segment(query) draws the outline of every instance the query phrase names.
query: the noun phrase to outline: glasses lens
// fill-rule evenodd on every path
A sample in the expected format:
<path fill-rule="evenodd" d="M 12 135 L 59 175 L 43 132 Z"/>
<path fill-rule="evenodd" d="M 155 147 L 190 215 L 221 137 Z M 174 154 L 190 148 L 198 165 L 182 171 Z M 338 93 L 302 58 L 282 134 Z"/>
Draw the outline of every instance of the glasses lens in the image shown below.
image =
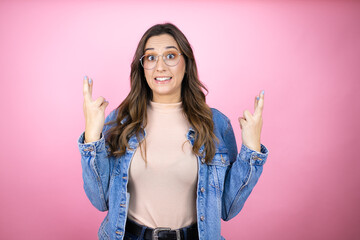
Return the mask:
<path fill-rule="evenodd" d="M 171 50 L 169 51 L 168 51 L 163 54 L 163 58 L 165 62 L 168 66 L 174 66 L 178 64 L 180 59 L 179 53 L 175 50 Z"/>
<path fill-rule="evenodd" d="M 145 69 L 151 69 L 155 67 L 156 63 L 156 56 L 151 54 L 148 54 L 143 56 L 141 61 L 142 65 Z"/>
<path fill-rule="evenodd" d="M 170 50 L 163 53 L 163 59 L 166 65 L 171 66 L 175 66 L 179 63 L 180 59 L 180 55 L 178 51 L 174 50 Z M 157 55 L 151 54 L 146 54 L 148 55 L 144 55 L 141 59 L 141 63 L 145 70 L 146 69 L 152 69 L 156 66 L 157 60 Z"/>

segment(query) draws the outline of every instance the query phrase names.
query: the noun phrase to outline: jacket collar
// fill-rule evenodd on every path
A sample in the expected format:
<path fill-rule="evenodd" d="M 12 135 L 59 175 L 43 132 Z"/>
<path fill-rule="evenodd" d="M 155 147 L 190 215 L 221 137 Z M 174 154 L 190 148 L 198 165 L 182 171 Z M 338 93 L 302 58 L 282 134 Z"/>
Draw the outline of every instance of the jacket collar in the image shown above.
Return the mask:
<path fill-rule="evenodd" d="M 146 136 L 146 131 L 142 126 L 142 134 L 141 132 L 139 138 L 140 136 L 139 142 L 138 140 L 136 136 L 137 135 L 132 135 L 129 140 L 129 148 L 130 150 L 134 150 L 138 147 L 139 143 L 143 141 L 143 140 Z M 196 132 L 192 126 L 191 127 L 190 125 L 189 130 L 186 136 L 190 142 L 192 146 L 194 144 L 195 136 Z M 203 144 L 199 150 L 199 151 L 201 155 L 204 149 L 204 145 Z M 123 124 L 126 122 L 127 118 L 125 117 L 126 118 L 122 119 L 120 123 Z"/>

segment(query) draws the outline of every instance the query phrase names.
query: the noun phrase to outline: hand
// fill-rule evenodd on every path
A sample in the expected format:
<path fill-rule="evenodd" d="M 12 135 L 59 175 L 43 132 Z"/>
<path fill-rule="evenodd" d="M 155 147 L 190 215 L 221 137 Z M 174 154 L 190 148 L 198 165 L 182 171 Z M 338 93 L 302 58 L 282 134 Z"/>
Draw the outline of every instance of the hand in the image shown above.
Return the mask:
<path fill-rule="evenodd" d="M 93 101 L 92 96 L 93 81 L 85 75 L 83 82 L 83 93 L 84 99 L 83 108 L 85 119 L 85 142 L 91 142 L 96 141 L 100 139 L 101 133 L 104 126 L 105 120 L 105 110 L 109 103 L 102 96 Z"/>
<path fill-rule="evenodd" d="M 260 143 L 260 138 L 263 120 L 262 119 L 262 114 L 264 103 L 264 91 L 260 92 L 259 100 L 257 95 L 255 98 L 254 108 L 254 112 L 253 116 L 250 112 L 251 111 L 245 110 L 243 113 L 243 117 L 239 117 L 238 119 L 240 124 L 240 128 L 242 129 L 242 143 L 251 149 L 260 152 L 261 148 Z"/>

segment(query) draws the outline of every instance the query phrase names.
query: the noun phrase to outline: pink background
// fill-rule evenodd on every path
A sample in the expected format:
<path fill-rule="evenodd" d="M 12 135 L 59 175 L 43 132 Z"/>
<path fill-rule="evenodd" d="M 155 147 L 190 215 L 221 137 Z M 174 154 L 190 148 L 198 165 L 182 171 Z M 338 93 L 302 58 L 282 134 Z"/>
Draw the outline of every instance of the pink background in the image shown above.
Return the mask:
<path fill-rule="evenodd" d="M 253 98 L 264 88 L 265 94 L 264 122 L 261 141 L 269 148 L 270 154 L 261 178 L 239 215 L 229 222 L 222 222 L 222 235 L 229 239 L 360 239 L 360 164 L 358 152 L 359 147 L 360 83 L 360 3 L 353 1 L 212 1 L 135 1 L 131 3 L 116 1 L 25 1 L 0 1 L 0 98 L 1 110 L 0 193 L 0 239 L 96 239 L 99 226 L 106 213 L 97 211 L 88 200 L 83 189 L 80 160 L 76 141 L 84 129 L 82 79 L 85 74 L 94 79 L 94 97 L 103 96 L 110 102 L 107 112 L 117 107 L 129 91 L 129 77 L 130 65 L 137 43 L 144 32 L 155 23 L 171 21 L 185 33 L 193 47 L 198 65 L 200 77 L 209 89 L 207 100 L 210 106 L 218 108 L 231 119 L 240 147 L 242 135 L 237 120 L 246 108 L 253 112 Z"/>

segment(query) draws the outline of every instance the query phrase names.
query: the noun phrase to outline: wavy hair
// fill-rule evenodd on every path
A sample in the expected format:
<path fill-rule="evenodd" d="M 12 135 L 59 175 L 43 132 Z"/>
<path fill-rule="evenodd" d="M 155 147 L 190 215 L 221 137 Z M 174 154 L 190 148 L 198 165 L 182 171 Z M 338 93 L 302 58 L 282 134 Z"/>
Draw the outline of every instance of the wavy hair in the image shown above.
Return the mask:
<path fill-rule="evenodd" d="M 147 107 L 152 97 L 152 92 L 146 81 L 144 71 L 139 60 L 143 55 L 145 46 L 150 37 L 165 34 L 171 35 L 176 41 L 185 60 L 186 68 L 181 87 L 181 98 L 183 111 L 195 133 L 194 143 L 192 148 L 193 154 L 200 155 L 199 149 L 204 145 L 204 151 L 202 156 L 208 164 L 215 155 L 215 142 L 217 139 L 213 131 L 214 127 L 211 110 L 207 104 L 203 90 L 207 91 L 206 87 L 199 81 L 197 68 L 193 52 L 189 42 L 183 33 L 175 25 L 168 23 L 155 25 L 148 29 L 141 38 L 132 61 L 130 79 L 131 89 L 128 95 L 124 100 L 117 108 L 117 116 L 115 120 L 105 124 L 115 124 L 107 132 L 106 137 L 110 150 L 110 155 L 115 156 L 119 156 L 123 155 L 128 147 L 128 140 L 135 134 L 139 142 L 142 129 L 146 127 L 147 121 Z M 145 152 L 145 163 L 146 161 L 146 150 Z"/>

